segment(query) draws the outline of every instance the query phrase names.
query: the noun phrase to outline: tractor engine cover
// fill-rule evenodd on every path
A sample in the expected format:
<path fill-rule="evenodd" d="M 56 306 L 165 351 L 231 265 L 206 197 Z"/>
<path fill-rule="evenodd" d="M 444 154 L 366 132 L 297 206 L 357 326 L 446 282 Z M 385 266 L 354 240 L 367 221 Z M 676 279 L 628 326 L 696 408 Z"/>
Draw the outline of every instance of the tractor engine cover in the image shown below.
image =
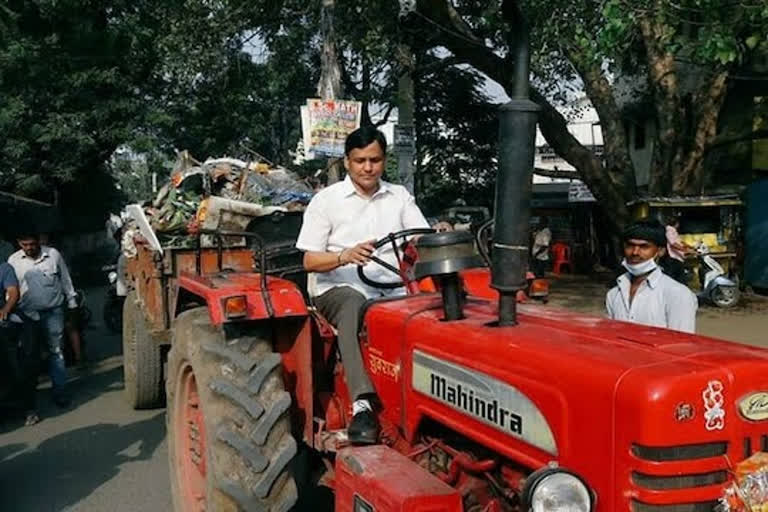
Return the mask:
<path fill-rule="evenodd" d="M 457 491 L 403 455 L 383 445 L 363 447 L 352 447 L 341 450 L 336 458 L 335 503 L 335 512 L 462 512 L 461 498 Z"/>

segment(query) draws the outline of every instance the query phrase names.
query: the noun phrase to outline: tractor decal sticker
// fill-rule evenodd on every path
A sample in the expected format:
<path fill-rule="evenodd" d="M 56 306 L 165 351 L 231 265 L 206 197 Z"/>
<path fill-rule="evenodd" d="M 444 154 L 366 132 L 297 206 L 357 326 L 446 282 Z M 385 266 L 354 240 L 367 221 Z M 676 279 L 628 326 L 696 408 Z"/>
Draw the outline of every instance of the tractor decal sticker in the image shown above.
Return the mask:
<path fill-rule="evenodd" d="M 375 347 L 371 346 L 368 351 L 367 357 L 369 370 L 372 375 L 387 377 L 396 381 L 399 381 L 400 377 L 400 366 L 399 361 L 396 363 L 385 359 L 382 351 Z"/>
<path fill-rule="evenodd" d="M 370 372 L 374 375 L 380 375 L 388 377 L 396 381 L 399 381 L 400 366 L 371 353 L 368 354 Z"/>
<path fill-rule="evenodd" d="M 711 380 L 702 394 L 705 412 L 704 410 L 705 427 L 708 431 L 723 430 L 725 425 L 725 411 L 723 407 L 724 403 L 723 391 L 724 387 L 722 383 L 718 380 Z"/>
<path fill-rule="evenodd" d="M 522 440 L 554 455 L 558 453 L 552 432 L 542 413 L 530 399 L 516 388 L 485 374 L 429 355 L 420 351 L 415 351 L 413 357 L 413 370 L 412 383 L 414 390 L 443 403 L 498 430 Z"/>
<path fill-rule="evenodd" d="M 675 410 L 675 419 L 679 422 L 683 422 L 693 420 L 695 416 L 695 409 L 693 405 L 685 402 L 680 402 L 677 406 Z"/>

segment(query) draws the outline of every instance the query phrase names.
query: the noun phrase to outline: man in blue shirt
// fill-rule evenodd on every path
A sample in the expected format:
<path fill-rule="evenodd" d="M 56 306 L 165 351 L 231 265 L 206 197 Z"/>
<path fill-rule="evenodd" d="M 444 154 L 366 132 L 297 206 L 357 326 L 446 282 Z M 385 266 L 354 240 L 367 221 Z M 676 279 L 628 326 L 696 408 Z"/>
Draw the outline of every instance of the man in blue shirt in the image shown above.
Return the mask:
<path fill-rule="evenodd" d="M 19 284 L 12 266 L 2 261 L 0 265 L 0 343 L 2 351 L 3 362 L 8 369 L 7 375 L 12 386 L 12 392 L 16 393 L 22 406 L 26 413 L 26 425 L 32 425 L 38 422 L 39 418 L 35 410 L 35 396 L 37 380 L 37 370 L 39 363 L 39 356 L 37 340 L 34 323 L 23 324 L 19 315 L 14 310 L 20 297 Z"/>
<path fill-rule="evenodd" d="M 0 264 L 0 287 L 3 291 L 0 294 L 0 321 L 8 321 L 11 313 L 17 304 L 19 297 L 19 285 L 13 268 L 5 261 Z"/>

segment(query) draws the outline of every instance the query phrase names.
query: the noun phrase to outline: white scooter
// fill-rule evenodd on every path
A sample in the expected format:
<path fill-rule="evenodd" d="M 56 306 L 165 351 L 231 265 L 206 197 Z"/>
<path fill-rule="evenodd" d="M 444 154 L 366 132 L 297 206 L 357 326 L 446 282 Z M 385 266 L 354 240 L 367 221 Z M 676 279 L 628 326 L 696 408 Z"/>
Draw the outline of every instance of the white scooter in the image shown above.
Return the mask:
<path fill-rule="evenodd" d="M 695 248 L 699 263 L 699 278 L 701 285 L 701 289 L 698 295 L 699 298 L 707 300 L 719 307 L 724 308 L 732 307 L 738 303 L 739 299 L 739 291 L 738 282 L 727 277 L 726 273 L 722 267 L 710 254 L 709 247 L 700 239 Z"/>

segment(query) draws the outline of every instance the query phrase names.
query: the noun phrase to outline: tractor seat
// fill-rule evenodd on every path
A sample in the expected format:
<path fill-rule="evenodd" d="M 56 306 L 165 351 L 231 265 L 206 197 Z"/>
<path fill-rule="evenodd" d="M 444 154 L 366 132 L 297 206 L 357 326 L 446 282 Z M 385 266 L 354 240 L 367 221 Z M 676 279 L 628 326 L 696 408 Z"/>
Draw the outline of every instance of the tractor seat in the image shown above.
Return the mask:
<path fill-rule="evenodd" d="M 310 305 L 307 309 L 316 322 L 318 329 L 321 335 L 325 337 L 329 335 L 338 336 L 338 331 L 335 326 L 330 323 L 314 305 Z"/>

